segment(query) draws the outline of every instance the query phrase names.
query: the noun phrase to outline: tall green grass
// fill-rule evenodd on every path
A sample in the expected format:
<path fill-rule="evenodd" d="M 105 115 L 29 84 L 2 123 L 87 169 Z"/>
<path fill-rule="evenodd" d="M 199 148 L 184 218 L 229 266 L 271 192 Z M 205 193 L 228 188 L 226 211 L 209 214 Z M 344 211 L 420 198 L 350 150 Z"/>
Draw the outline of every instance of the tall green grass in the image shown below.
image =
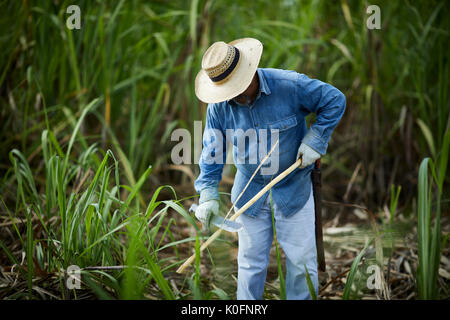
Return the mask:
<path fill-rule="evenodd" d="M 355 281 L 355 277 L 358 271 L 358 266 L 362 258 L 363 257 L 372 241 L 373 240 L 368 240 L 370 241 L 366 241 L 366 243 L 364 247 L 358 254 L 354 260 L 351 266 L 346 282 L 343 293 L 342 299 L 345 300 L 349 300 L 351 296 L 352 291 L 352 287 Z"/>
<path fill-rule="evenodd" d="M 442 237 L 441 226 L 441 208 L 444 182 L 448 164 L 450 144 L 450 131 L 448 131 L 442 140 L 444 144 L 438 154 L 438 158 L 434 162 L 431 158 L 426 158 L 421 162 L 418 175 L 418 188 L 417 193 L 418 197 L 417 210 L 417 225 L 418 263 L 418 267 L 416 271 L 416 278 L 418 297 L 420 299 L 436 299 L 440 298 L 437 283 L 440 261 L 442 250 L 445 246 L 445 238 Z M 385 230 L 377 231 L 378 227 L 374 224 L 375 232 L 375 240 L 377 255 L 376 263 L 383 271 L 383 252 L 384 246 L 380 239 L 390 234 L 390 243 L 391 257 L 395 247 L 395 239 L 392 234 L 394 217 L 397 207 L 401 187 L 396 188 L 392 187 L 391 194 L 391 199 L 388 222 L 384 227 Z M 347 279 L 342 298 L 345 300 L 357 295 L 352 288 L 356 283 L 356 276 L 359 271 L 359 264 L 366 253 L 372 240 L 367 243 L 354 260 L 350 269 Z M 384 272 L 381 278 L 381 287 L 383 286 Z M 386 287 L 382 290 L 389 291 L 388 287 Z M 385 297 L 389 297 L 388 293 Z"/>
<path fill-rule="evenodd" d="M 64 270 L 73 262 L 85 266 L 132 266 L 107 270 L 83 269 L 87 285 L 100 297 L 143 298 L 143 285 L 158 283 L 163 297 L 172 298 L 163 277 L 175 262 L 158 258 L 163 250 L 173 250 L 177 260 L 181 257 L 176 245 L 182 243 L 171 231 L 178 220 L 167 216 L 168 210 L 176 212 L 191 224 L 196 224 L 176 199 L 176 193 L 190 196 L 194 191 L 179 174 L 161 174 L 170 160 L 170 134 L 176 126 L 193 130 L 193 121 L 204 118 L 206 106 L 194 96 L 194 81 L 204 50 L 214 41 L 227 41 L 246 36 L 259 38 L 265 46 L 260 66 L 294 70 L 331 83 L 346 94 L 348 105 L 345 117 L 334 133 L 324 164 L 324 180 L 331 190 L 338 190 L 351 179 L 354 167 L 363 164 L 349 200 L 362 201 L 369 207 L 380 208 L 391 198 L 391 216 L 398 206 L 405 212 L 411 211 L 417 194 L 417 164 L 429 154 L 433 161 L 426 161 L 434 181 L 432 194 L 420 189 L 422 213 L 444 211 L 447 207 L 449 177 L 443 174 L 447 132 L 450 128 L 450 106 L 448 94 L 449 64 L 449 6 L 442 1 L 412 2 L 374 1 L 381 8 L 382 30 L 366 29 L 366 3 L 343 0 L 331 4 L 323 1 L 266 1 L 236 2 L 204 0 L 192 1 L 80 1 L 82 29 L 70 31 L 66 26 L 68 0 L 56 1 L 1 1 L 0 4 L 0 90 L 0 117 L 2 121 L 0 145 L 0 187 L 2 215 L 9 217 L 15 239 L 2 240 L 3 257 L 20 266 L 18 251 L 10 249 L 10 242 L 17 242 L 27 255 L 26 266 L 18 270 L 27 281 L 26 292 L 16 291 L 14 296 L 36 296 L 33 280 L 41 270 Z M 418 275 L 437 254 L 430 256 L 429 219 L 421 216 L 422 262 Z M 434 280 L 423 274 L 419 290 L 429 297 L 436 291 L 424 284 Z M 214 293 L 203 287 L 196 297 L 224 296 L 220 289 Z M 64 298 L 76 292 L 64 292 L 64 279 L 62 274 L 58 279 Z M 403 192 L 392 197 L 392 185 L 400 185 Z M 199 277 L 192 283 L 201 288 Z M 175 190 L 167 184 L 184 186 Z M 421 181 L 426 181 L 423 164 Z M 184 242 L 196 242 L 194 235 Z M 175 200 L 158 201 L 161 196 Z M 191 166 L 194 175 L 199 168 Z M 132 244 L 130 251 L 123 243 Z M 436 206 L 422 205 L 430 201 Z M 27 223 L 15 222 L 18 217 Z M 134 240 L 135 232 L 142 236 Z"/>
<path fill-rule="evenodd" d="M 357 144 L 365 163 L 372 164 L 377 170 L 362 170 L 366 198 L 381 202 L 389 196 L 390 182 L 386 177 L 393 166 L 389 163 L 406 159 L 406 166 L 399 168 L 396 183 L 406 187 L 414 161 L 422 159 L 421 153 L 441 149 L 443 134 L 450 126 L 448 90 L 449 67 L 448 56 L 448 6 L 439 1 L 406 3 L 383 1 L 376 1 L 382 12 L 382 30 L 366 29 L 365 3 L 342 0 L 331 5 L 321 1 L 283 1 L 269 6 L 267 1 L 233 3 L 205 0 L 192 1 L 148 2 L 136 0 L 124 1 L 79 1 L 82 25 L 81 30 L 69 30 L 64 23 L 69 16 L 65 11 L 70 1 L 57 3 L 33 1 L 1 2 L 0 24 L 6 34 L 1 38 L 0 81 L 2 88 L 0 103 L 6 107 L 1 115 L 5 118 L 0 145 L 2 150 L 20 149 L 27 157 L 38 152 L 40 134 L 45 125 L 43 105 L 47 105 L 49 114 L 48 121 L 57 136 L 67 134 L 69 119 L 80 116 L 88 101 L 101 97 L 96 113 L 82 128 L 82 150 L 88 147 L 87 139 L 98 140 L 102 149 L 113 147 L 121 162 L 127 164 L 126 173 L 128 183 L 134 184 L 136 176 L 141 176 L 151 162 L 155 170 L 168 162 L 170 151 L 169 133 L 178 126 L 193 130 L 193 121 L 204 118 L 205 105 L 196 100 L 193 88 L 195 76 L 200 67 L 202 53 L 211 42 L 249 36 L 259 38 L 265 46 L 260 66 L 295 70 L 329 82 L 345 93 L 350 104 L 345 117 L 353 129 L 346 132 L 362 132 L 357 136 L 345 135 L 346 144 L 336 150 L 337 161 L 324 160 L 330 170 L 348 179 L 358 157 L 351 155 Z M 414 188 L 404 189 L 403 196 L 413 198 Z M 8 172 L 6 152 L 2 157 L 2 170 Z M 424 70 L 437 70 L 436 77 Z M 417 140 L 417 149 L 412 147 L 412 140 Z M 336 139 L 341 139 L 338 127 Z M 344 118 L 342 128 L 348 127 Z"/>
<path fill-rule="evenodd" d="M 450 139 L 450 131 L 448 131 L 443 140 L 443 146 L 439 158 L 434 161 L 429 158 L 425 158 L 420 165 L 418 187 L 418 203 L 417 207 L 418 221 L 418 249 L 419 263 L 416 276 L 419 296 L 420 299 L 436 299 L 438 296 L 437 279 L 439 272 L 439 268 L 442 244 L 441 221 L 441 200 L 443 192 L 443 185 L 447 169 L 449 153 Z M 428 175 L 431 171 L 431 176 Z"/>
<path fill-rule="evenodd" d="M 154 282 L 161 292 L 155 298 L 173 299 L 177 298 L 164 273 L 176 266 L 181 262 L 177 253 L 172 259 L 160 259 L 157 254 L 163 249 L 169 250 L 178 244 L 170 228 L 174 221 L 172 217 L 167 224 L 162 224 L 170 208 L 177 212 L 198 231 L 198 227 L 193 219 L 176 200 L 158 201 L 157 196 L 164 187 L 157 188 L 146 209 L 142 208 L 136 196 L 152 172 L 150 166 L 133 186 L 120 184 L 119 163 L 110 150 L 103 154 L 103 158 L 99 164 L 94 160 L 101 151 L 94 144 L 74 160 L 71 154 L 71 146 L 75 144 L 78 129 L 80 125 L 76 125 L 65 154 L 60 154 L 56 151 L 62 149 L 57 140 L 47 138 L 54 135 L 51 131 L 44 130 L 42 137 L 42 146 L 46 176 L 44 193 L 39 193 L 34 178 L 33 172 L 23 154 L 17 150 L 11 150 L 10 155 L 17 185 L 17 202 L 14 210 L 7 209 L 10 214 L 12 223 L 26 255 L 26 266 L 20 265 L 2 241 L 2 246 L 7 252 L 12 264 L 17 264 L 26 275 L 28 286 L 27 294 L 29 298 L 36 298 L 33 282 L 36 268 L 47 274 L 55 274 L 62 278 L 65 270 L 71 265 L 78 265 L 83 271 L 83 282 L 101 298 L 119 297 L 126 299 L 144 299 L 149 284 Z M 23 213 L 26 217 L 26 234 L 22 234 L 14 220 Z M 10 297 L 20 298 L 21 293 L 13 293 Z M 61 290 L 62 297 L 68 298 L 66 290 Z M 112 275 L 100 270 L 113 270 Z M 36 228 L 43 228 L 36 237 Z M 175 200 L 176 194 L 172 187 L 167 187 L 172 190 Z M 84 117 L 77 122 L 80 124 Z M 184 242 L 193 240 L 188 238 Z"/>

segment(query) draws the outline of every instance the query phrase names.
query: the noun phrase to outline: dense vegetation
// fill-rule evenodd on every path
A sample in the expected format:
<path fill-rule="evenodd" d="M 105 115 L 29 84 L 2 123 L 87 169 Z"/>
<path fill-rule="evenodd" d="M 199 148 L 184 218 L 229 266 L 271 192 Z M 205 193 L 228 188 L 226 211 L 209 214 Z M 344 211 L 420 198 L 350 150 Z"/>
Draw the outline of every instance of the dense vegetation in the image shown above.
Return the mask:
<path fill-rule="evenodd" d="M 72 30 L 66 27 L 68 1 L 0 1 L 0 116 L 2 121 L 0 147 L 0 297 L 4 299 L 31 298 L 127 298 L 171 299 L 194 298 L 235 298 L 235 268 L 224 262 L 235 258 L 236 238 L 225 235 L 209 252 L 197 257 L 194 269 L 181 276 L 174 271 L 206 238 L 187 209 L 194 198 L 193 180 L 199 169 L 194 165 L 172 165 L 170 133 L 177 127 L 193 131 L 194 121 L 204 119 L 206 106 L 194 96 L 194 80 L 204 51 L 212 42 L 247 37 L 257 37 L 265 46 L 260 66 L 295 70 L 333 84 L 347 96 L 347 112 L 332 137 L 323 164 L 324 196 L 325 239 L 330 271 L 320 296 L 351 298 L 363 297 L 441 299 L 450 297 L 449 227 L 449 177 L 446 173 L 450 143 L 449 60 L 450 3 L 443 1 L 245 1 L 200 0 L 144 1 L 76 1 L 81 10 L 81 28 Z M 367 291 L 365 269 L 374 261 L 382 268 L 383 288 Z M 72 264 L 82 267 L 82 290 L 68 290 L 65 270 Z M 368 4 L 377 4 L 381 10 L 381 29 L 369 30 L 366 25 Z M 264 297 L 283 298 L 282 278 L 274 276 Z M 234 170 L 228 166 L 222 187 L 224 207 L 231 206 L 228 194 Z M 331 230 L 341 230 L 354 225 L 352 237 L 333 237 Z"/>

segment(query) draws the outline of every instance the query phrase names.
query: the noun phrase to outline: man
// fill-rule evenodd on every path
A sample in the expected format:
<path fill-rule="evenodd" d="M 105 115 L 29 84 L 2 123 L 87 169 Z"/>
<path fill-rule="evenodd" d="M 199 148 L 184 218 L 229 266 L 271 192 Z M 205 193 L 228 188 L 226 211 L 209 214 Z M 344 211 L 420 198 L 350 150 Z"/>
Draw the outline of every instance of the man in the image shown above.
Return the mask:
<path fill-rule="evenodd" d="M 218 215 L 219 199 L 218 187 L 226 157 L 226 142 L 233 131 L 234 161 L 237 169 L 231 197 L 233 203 L 244 188 L 267 151 L 278 139 L 277 152 L 270 156 L 269 166 L 277 168 L 268 174 L 268 167 L 264 164 L 234 207 L 240 208 L 276 176 L 302 157 L 302 165 L 272 188 L 273 213 L 277 238 L 286 255 L 286 299 L 311 299 L 304 272 L 307 267 L 317 294 L 318 284 L 314 220 L 314 205 L 312 192 L 311 173 L 315 160 L 325 154 L 330 136 L 344 113 L 346 103 L 344 94 L 332 86 L 293 71 L 257 68 L 262 54 L 262 43 L 255 39 L 246 38 L 228 42 L 216 42 L 203 54 L 202 67 L 195 80 L 196 96 L 208 105 L 202 154 L 199 163 L 201 172 L 195 183 L 195 188 L 200 194 L 199 206 L 195 214 L 207 230 L 212 215 Z M 270 196 L 267 192 L 237 219 L 243 226 L 239 234 L 237 299 L 262 299 L 273 236 L 272 212 Z M 316 113 L 316 121 L 310 128 L 306 128 L 305 117 L 311 113 Z M 250 143 L 243 145 L 237 142 L 244 132 Z M 261 148 L 260 142 L 265 139 L 271 141 L 268 148 Z M 251 139 L 252 133 L 256 134 L 257 139 Z"/>

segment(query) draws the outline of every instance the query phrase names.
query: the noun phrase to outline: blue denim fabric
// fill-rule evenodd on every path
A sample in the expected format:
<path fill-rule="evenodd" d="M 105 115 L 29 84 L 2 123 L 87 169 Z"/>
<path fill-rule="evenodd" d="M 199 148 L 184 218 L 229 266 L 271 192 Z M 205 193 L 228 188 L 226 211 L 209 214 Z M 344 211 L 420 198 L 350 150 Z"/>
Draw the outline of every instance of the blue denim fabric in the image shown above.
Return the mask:
<path fill-rule="evenodd" d="M 259 92 L 253 104 L 248 106 L 239 106 L 231 100 L 208 105 L 203 142 L 203 148 L 199 164 L 201 172 L 194 184 L 196 191 L 200 193 L 200 203 L 212 199 L 219 199 L 218 188 L 226 158 L 226 145 L 227 129 L 257 130 L 258 140 L 263 138 L 258 129 L 268 129 L 267 135 L 266 150 L 262 150 L 259 144 L 246 143 L 244 148 L 236 143 L 236 136 L 232 137 L 234 148 L 234 162 L 237 169 L 230 199 L 233 203 L 245 186 L 262 159 L 274 143 L 270 131 L 277 128 L 279 139 L 279 149 L 272 155 L 278 157 L 278 170 L 272 174 L 262 174 L 261 169 L 235 206 L 241 207 L 247 202 L 275 177 L 294 163 L 301 142 L 305 143 L 323 156 L 326 152 L 330 136 L 344 113 L 346 102 L 345 96 L 336 88 L 319 80 L 311 79 L 294 71 L 264 68 L 259 68 L 257 72 L 260 84 Z M 303 207 L 310 195 L 311 185 L 310 175 L 313 165 L 302 169 L 298 168 L 273 188 L 273 199 L 284 215 L 290 216 Z M 257 216 L 267 197 L 267 193 L 244 213 L 250 216 Z M 304 118 L 311 113 L 316 113 L 316 121 L 308 130 Z M 262 167 L 269 167 L 273 160 L 272 156 Z M 252 155 L 259 154 L 256 161 L 252 162 Z"/>
<path fill-rule="evenodd" d="M 311 192 L 308 200 L 304 206 L 293 215 L 285 217 L 276 205 L 273 206 L 277 240 L 286 255 L 286 299 L 291 300 L 300 300 L 311 299 L 306 278 L 305 265 L 307 269 L 317 295 L 318 291 L 318 279 L 315 236 L 315 219 L 313 193 Z M 242 300 L 261 300 L 263 294 L 269 260 L 269 255 L 273 239 L 273 230 L 272 215 L 269 196 L 257 217 L 249 217 L 241 214 L 236 220 L 243 225 L 243 229 L 239 231 L 238 274 L 237 299 Z"/>

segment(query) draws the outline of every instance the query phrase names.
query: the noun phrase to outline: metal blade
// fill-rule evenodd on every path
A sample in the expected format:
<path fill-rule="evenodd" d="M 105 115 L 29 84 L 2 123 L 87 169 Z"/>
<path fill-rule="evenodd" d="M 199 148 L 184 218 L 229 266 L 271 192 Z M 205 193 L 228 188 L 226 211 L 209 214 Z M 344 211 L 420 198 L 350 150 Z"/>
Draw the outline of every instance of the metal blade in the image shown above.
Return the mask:
<path fill-rule="evenodd" d="M 220 228 L 227 231 L 232 232 L 237 232 L 243 228 L 242 224 L 239 223 L 228 219 L 224 219 L 223 217 L 214 215 L 212 219 L 211 218 L 211 223 Z"/>
<path fill-rule="evenodd" d="M 243 228 L 242 224 L 239 223 L 228 219 L 224 219 L 223 217 L 215 215 L 213 215 L 210 222 L 219 228 L 229 232 L 237 232 Z M 196 203 L 192 204 L 189 210 L 190 212 L 194 212 L 197 210 L 198 206 Z"/>

